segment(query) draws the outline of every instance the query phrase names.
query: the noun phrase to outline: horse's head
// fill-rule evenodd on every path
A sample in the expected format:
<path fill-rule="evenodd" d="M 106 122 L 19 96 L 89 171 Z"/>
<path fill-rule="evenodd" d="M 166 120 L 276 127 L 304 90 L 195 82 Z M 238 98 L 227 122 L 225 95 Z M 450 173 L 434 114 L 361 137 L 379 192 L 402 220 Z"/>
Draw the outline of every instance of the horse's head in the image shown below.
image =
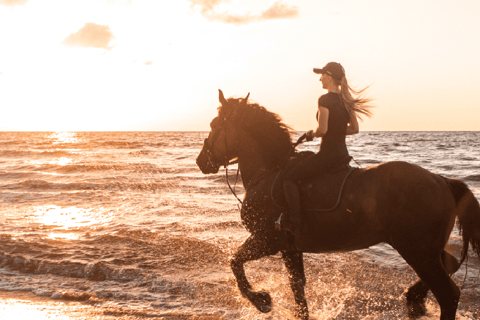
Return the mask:
<path fill-rule="evenodd" d="M 221 165 L 227 165 L 229 161 L 237 157 L 238 157 L 236 145 L 237 143 L 237 139 L 232 121 L 237 113 L 239 107 L 247 104 L 249 93 L 245 99 L 231 99 L 237 103 L 232 103 L 226 100 L 221 90 L 219 90 L 219 100 L 221 104 L 219 111 L 218 116 L 214 118 L 210 124 L 211 130 L 208 136 L 205 140 L 202 150 L 197 158 L 196 163 L 204 174 L 217 173 Z"/>

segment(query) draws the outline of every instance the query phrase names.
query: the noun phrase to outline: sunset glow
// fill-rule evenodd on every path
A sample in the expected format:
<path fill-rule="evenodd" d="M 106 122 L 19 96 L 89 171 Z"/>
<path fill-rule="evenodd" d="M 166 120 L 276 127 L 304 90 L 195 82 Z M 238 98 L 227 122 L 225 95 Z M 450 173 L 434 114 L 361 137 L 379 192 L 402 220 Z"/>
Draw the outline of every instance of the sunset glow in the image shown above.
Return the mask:
<path fill-rule="evenodd" d="M 104 221 L 105 217 L 100 214 L 89 209 L 85 209 L 74 207 L 63 207 L 52 205 L 47 205 L 45 206 L 37 207 L 33 215 L 35 217 L 35 221 L 44 225 L 53 228 L 50 238 L 69 238 L 69 230 L 75 231 L 75 229 L 96 224 Z"/>
<path fill-rule="evenodd" d="M 80 142 L 80 141 L 76 136 L 78 135 L 74 132 L 54 132 L 48 136 L 48 138 L 53 140 L 53 144 L 62 144 L 66 143 L 71 144 Z"/>
<path fill-rule="evenodd" d="M 349 80 L 356 87 L 372 86 L 368 92 L 376 104 L 375 116 L 361 124 L 361 130 L 480 130 L 480 98 L 477 91 L 480 84 L 480 42 L 476 40 L 480 31 L 480 5 L 478 1 L 406 1 L 395 3 L 376 0 L 357 1 L 261 0 L 181 0 L 175 1 L 135 0 L 0 0 L 0 103 L 3 112 L 0 122 L 0 130 L 92 131 L 133 130 L 171 131 L 178 130 L 206 130 L 218 104 L 217 89 L 222 89 L 227 96 L 244 96 L 250 91 L 252 100 L 279 114 L 293 129 L 306 130 L 315 126 L 316 100 L 324 92 L 312 68 L 321 67 L 330 61 L 339 61 L 345 66 Z"/>
<path fill-rule="evenodd" d="M 50 164 L 56 164 L 54 165 L 64 166 L 72 163 L 72 159 L 64 157 L 61 157 L 61 158 L 51 161 Z"/>
<path fill-rule="evenodd" d="M 69 228 L 77 226 L 82 224 L 89 223 L 89 220 L 85 219 L 85 212 L 77 208 L 63 208 L 56 206 L 46 206 L 37 208 L 36 214 L 39 222 L 41 222 L 46 225 L 53 225 L 58 226 L 64 228 Z"/>

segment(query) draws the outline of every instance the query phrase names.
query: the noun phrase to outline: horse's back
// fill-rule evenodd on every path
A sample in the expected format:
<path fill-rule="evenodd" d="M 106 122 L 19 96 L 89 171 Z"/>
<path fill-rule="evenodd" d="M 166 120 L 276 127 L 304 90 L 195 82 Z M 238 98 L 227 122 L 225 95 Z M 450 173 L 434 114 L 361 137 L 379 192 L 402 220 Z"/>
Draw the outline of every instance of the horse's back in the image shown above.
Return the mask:
<path fill-rule="evenodd" d="M 418 166 L 406 162 L 396 161 L 381 164 L 363 169 L 354 170 L 344 183 L 340 202 L 334 210 L 325 210 L 319 207 L 314 198 L 328 183 L 326 180 L 321 188 L 322 182 L 313 182 L 310 187 L 310 196 L 305 199 L 304 206 L 306 240 L 302 243 L 300 239 L 299 244 L 305 248 L 316 243 L 318 247 L 307 251 L 337 251 L 361 249 L 382 242 L 393 243 L 414 240 L 408 238 L 411 233 L 429 237 L 428 241 L 444 243 L 453 228 L 455 203 L 447 184 L 442 177 Z M 342 181 L 337 178 L 337 185 Z M 338 190 L 338 186 L 332 189 Z"/>
<path fill-rule="evenodd" d="M 450 209 L 455 207 L 455 201 L 451 193 L 447 183 L 443 177 L 419 166 L 407 162 L 399 161 L 393 161 L 370 167 L 360 170 L 356 176 L 352 186 L 355 190 L 362 186 L 368 190 L 371 197 L 372 193 L 383 200 L 383 203 L 389 208 L 393 205 L 404 208 L 416 208 L 423 209 L 423 205 L 429 205 L 429 211 L 441 211 L 445 208 Z"/>
<path fill-rule="evenodd" d="M 455 200 L 445 179 L 419 166 L 401 161 L 385 163 L 361 170 L 352 182 L 352 194 L 357 195 L 357 201 L 361 199 L 365 203 L 364 210 L 370 210 L 374 214 L 393 239 L 400 237 L 402 239 L 407 236 L 431 237 L 430 241 L 446 242 L 455 222 L 455 217 L 453 213 L 456 207 Z"/>

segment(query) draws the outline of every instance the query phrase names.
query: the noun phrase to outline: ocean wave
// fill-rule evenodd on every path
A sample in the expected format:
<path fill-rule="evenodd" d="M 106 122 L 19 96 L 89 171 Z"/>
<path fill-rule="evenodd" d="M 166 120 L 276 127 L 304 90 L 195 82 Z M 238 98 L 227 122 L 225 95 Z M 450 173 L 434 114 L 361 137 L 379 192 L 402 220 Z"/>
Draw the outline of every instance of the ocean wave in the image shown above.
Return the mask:
<path fill-rule="evenodd" d="M 37 172 L 25 171 L 0 171 L 0 177 L 4 182 L 8 181 L 17 180 L 28 179 L 28 178 L 32 179 L 36 179 L 42 177 L 42 174 Z"/>
<path fill-rule="evenodd" d="M 68 157 L 72 156 L 73 153 L 69 151 L 65 150 L 60 150 L 42 151 L 20 150 L 0 150 L 0 157 L 12 157 L 16 158 L 27 157 L 27 158 L 32 157 L 36 158 L 39 157 Z"/>
<path fill-rule="evenodd" d="M 136 157 L 137 156 L 141 156 L 153 154 L 156 152 L 149 150 L 140 150 L 138 151 L 131 151 L 129 154 Z"/>
<path fill-rule="evenodd" d="M 145 143 L 134 142 L 130 141 L 105 141 L 101 143 L 100 142 L 98 146 L 106 148 L 123 149 L 140 149 L 145 148 Z"/>
<path fill-rule="evenodd" d="M 172 167 L 161 168 L 154 164 L 146 162 L 147 163 L 133 163 L 93 164 L 77 163 L 61 165 L 62 164 L 46 163 L 38 165 L 31 165 L 31 164 L 19 166 L 13 169 L 26 171 L 45 172 L 52 172 L 68 174 L 73 173 L 95 172 L 102 171 L 109 172 L 126 171 L 136 173 L 146 173 L 157 174 L 174 173 L 180 170 Z"/>
<path fill-rule="evenodd" d="M 449 145 L 442 144 L 440 144 L 436 146 L 437 150 L 444 150 L 451 149 L 457 147 L 453 144 L 447 144 Z"/>
<path fill-rule="evenodd" d="M 407 135 L 407 137 L 408 141 L 412 143 L 417 143 L 430 142 L 428 143 L 434 142 L 438 142 L 438 140 L 433 138 L 427 137 L 417 138 L 419 137 L 410 137 L 409 139 Z"/>
<path fill-rule="evenodd" d="M 89 240 L 78 241 L 71 243 L 64 241 L 51 241 L 46 242 L 17 240 L 8 236 L 2 235 L 0 242 L 4 251 L 0 251 L 0 268 L 6 268 L 24 273 L 37 274 L 47 274 L 101 281 L 105 280 L 124 281 L 131 281 L 148 278 L 155 278 L 154 271 L 164 271 L 165 267 L 175 269 L 190 268 L 198 263 L 218 265 L 227 263 L 227 254 L 216 246 L 207 242 L 183 236 L 168 236 L 137 230 L 124 230 L 117 233 L 93 237 Z"/>
<path fill-rule="evenodd" d="M 116 190 L 120 191 L 131 190 L 159 190 L 168 187 L 172 187 L 178 184 L 178 182 L 173 181 L 151 182 L 153 181 L 137 182 L 120 182 L 98 183 L 75 182 L 73 183 L 56 183 L 47 181 L 40 179 L 28 179 L 21 182 L 3 185 L 2 188 L 7 189 L 19 189 L 56 190 L 64 190 L 68 191 L 83 190 Z"/>
<path fill-rule="evenodd" d="M 459 160 L 466 161 L 479 161 L 479 158 L 467 156 L 463 156 L 459 158 Z"/>
<path fill-rule="evenodd" d="M 83 278 L 100 281 L 106 280 L 108 274 L 108 279 L 119 280 L 133 280 L 140 270 L 137 270 L 136 275 L 130 274 L 126 278 L 123 271 L 111 267 L 101 262 L 95 262 L 89 263 L 64 260 L 60 261 L 52 260 L 41 258 L 34 258 L 18 255 L 0 252 L 0 268 L 7 268 L 24 273 L 37 274 L 48 274 L 79 278 Z"/>
<path fill-rule="evenodd" d="M 159 141 L 155 139 L 154 141 L 144 141 L 140 140 L 134 141 L 129 140 L 121 141 L 105 141 L 101 140 L 99 141 L 93 140 L 85 143 L 60 143 L 55 145 L 55 147 L 60 148 L 66 148 L 66 149 L 74 147 L 80 149 L 104 149 L 109 150 L 113 149 L 124 150 L 134 149 L 145 150 L 152 149 L 157 151 L 167 147 L 186 147 L 190 148 L 193 146 L 198 146 L 200 149 L 203 143 L 203 138 L 196 141 L 190 141 L 189 139 L 183 140 L 179 137 L 176 139 L 172 138 L 169 140 L 163 141 Z"/>
<path fill-rule="evenodd" d="M 480 174 L 476 174 L 474 175 L 470 175 L 463 178 L 462 180 L 466 181 L 479 182 L 480 182 Z"/>
<path fill-rule="evenodd" d="M 452 165 L 442 165 L 437 167 L 439 168 L 446 171 L 452 171 L 456 169 L 456 166 Z"/>
<path fill-rule="evenodd" d="M 373 159 L 356 159 L 356 161 L 357 161 L 361 164 L 369 165 L 373 165 L 382 163 L 385 161 Z"/>

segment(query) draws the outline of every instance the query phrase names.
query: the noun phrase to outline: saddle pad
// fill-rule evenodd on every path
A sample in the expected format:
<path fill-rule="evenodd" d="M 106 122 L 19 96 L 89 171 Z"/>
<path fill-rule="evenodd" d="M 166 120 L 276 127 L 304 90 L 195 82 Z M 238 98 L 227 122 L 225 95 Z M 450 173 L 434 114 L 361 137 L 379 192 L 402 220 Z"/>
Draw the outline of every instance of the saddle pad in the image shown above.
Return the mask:
<path fill-rule="evenodd" d="M 338 203 L 343 187 L 350 172 L 355 169 L 347 166 L 339 171 L 332 173 L 328 173 L 323 175 L 318 179 L 313 180 L 311 183 L 301 186 L 301 191 L 302 207 L 303 211 L 323 211 L 335 208 Z"/>

